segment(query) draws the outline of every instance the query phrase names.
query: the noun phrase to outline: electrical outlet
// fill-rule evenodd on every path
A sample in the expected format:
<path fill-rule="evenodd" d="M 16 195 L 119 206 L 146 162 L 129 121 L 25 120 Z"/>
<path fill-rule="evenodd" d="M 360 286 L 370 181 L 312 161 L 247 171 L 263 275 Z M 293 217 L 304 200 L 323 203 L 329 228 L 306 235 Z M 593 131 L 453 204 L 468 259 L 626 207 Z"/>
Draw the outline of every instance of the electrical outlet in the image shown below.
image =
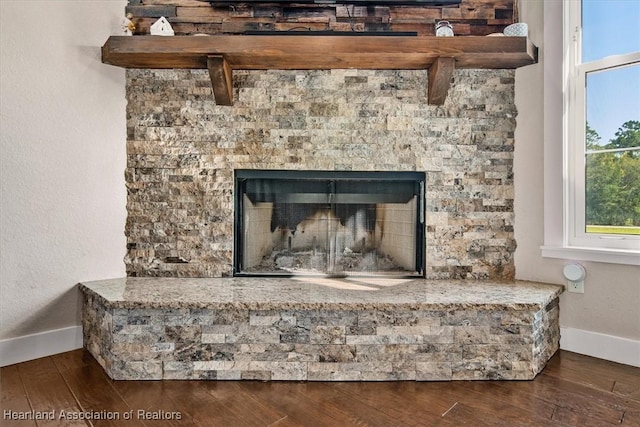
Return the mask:
<path fill-rule="evenodd" d="M 574 281 L 569 281 L 571 280 L 567 281 L 567 288 L 568 292 L 577 293 L 584 293 L 584 280 Z"/>
<path fill-rule="evenodd" d="M 571 263 L 566 265 L 563 269 L 563 274 L 567 281 L 567 288 L 568 292 L 579 293 L 584 293 L 584 280 L 586 275 L 586 271 L 584 267 L 577 263 Z"/>

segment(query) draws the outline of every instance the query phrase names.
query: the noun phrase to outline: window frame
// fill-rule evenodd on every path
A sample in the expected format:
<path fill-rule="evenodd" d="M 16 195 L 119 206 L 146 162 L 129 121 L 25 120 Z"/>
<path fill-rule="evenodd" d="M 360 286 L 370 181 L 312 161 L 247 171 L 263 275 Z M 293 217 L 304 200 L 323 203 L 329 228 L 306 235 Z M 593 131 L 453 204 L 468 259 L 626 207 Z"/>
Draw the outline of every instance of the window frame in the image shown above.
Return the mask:
<path fill-rule="evenodd" d="M 610 70 L 640 63 L 640 52 L 611 56 L 581 64 L 582 40 L 581 1 L 562 1 L 562 34 L 563 38 L 562 65 L 562 152 L 555 152 L 562 155 L 562 218 L 561 231 L 558 223 L 545 227 L 545 244 L 542 248 L 542 255 L 546 257 L 606 262 L 623 264 L 640 265 L 640 236 L 590 233 L 585 233 L 586 143 L 586 79 L 589 72 Z M 552 208 L 545 212 L 545 225 L 550 220 L 550 212 L 559 210 Z M 554 163 L 545 154 L 545 169 Z M 559 175 L 547 170 L 545 176 L 558 178 Z M 554 201 L 553 195 L 545 195 L 545 202 Z M 551 12 L 545 3 L 545 19 Z M 545 67 L 548 71 L 554 66 L 545 62 Z M 557 234 L 560 230 L 562 234 L 561 239 Z M 549 105 L 545 99 L 545 110 Z M 545 26 L 545 34 L 549 27 Z M 545 93 L 547 89 L 545 80 Z"/>

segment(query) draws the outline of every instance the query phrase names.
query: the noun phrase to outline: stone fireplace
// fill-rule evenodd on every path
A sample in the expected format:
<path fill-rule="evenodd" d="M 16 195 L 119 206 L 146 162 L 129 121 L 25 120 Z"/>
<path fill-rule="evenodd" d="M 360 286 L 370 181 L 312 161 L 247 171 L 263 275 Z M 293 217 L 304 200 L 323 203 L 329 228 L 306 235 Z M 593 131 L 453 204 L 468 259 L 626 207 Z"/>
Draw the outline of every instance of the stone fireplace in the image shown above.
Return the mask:
<path fill-rule="evenodd" d="M 126 278 L 82 283 L 84 345 L 113 379 L 170 379 L 339 381 L 532 379 L 559 347 L 558 297 L 562 287 L 514 280 L 513 148 L 516 112 L 514 101 L 514 68 L 537 62 L 536 47 L 524 37 L 483 38 L 515 21 L 512 0 L 500 3 L 449 8 L 353 7 L 326 4 L 278 8 L 257 4 L 234 8 L 166 1 L 163 5 L 129 2 L 138 33 L 143 34 L 159 12 L 170 20 L 178 37 L 110 37 L 102 48 L 103 62 L 127 68 L 127 236 Z M 239 35 L 252 30 L 276 30 L 283 34 L 302 25 L 310 31 L 411 31 L 419 36 L 388 37 L 332 35 L 287 37 Z M 455 20 L 456 37 L 433 37 L 435 20 Z"/>
<path fill-rule="evenodd" d="M 425 196 L 414 203 L 424 203 L 424 239 L 417 251 L 424 253 L 424 268 L 416 264 L 406 269 L 431 279 L 512 279 L 514 275 L 513 200 L 512 160 L 515 118 L 513 70 L 456 70 L 447 100 L 443 106 L 427 105 L 426 95 L 427 70 L 235 71 L 234 78 L 236 93 L 234 107 L 216 106 L 212 99 L 210 78 L 205 70 L 151 70 L 127 69 L 128 190 L 127 255 L 125 260 L 128 276 L 181 277 L 230 277 L 234 271 L 234 170 L 413 172 L 424 174 Z"/>
<path fill-rule="evenodd" d="M 212 102 L 210 78 L 205 70 L 127 70 L 127 86 L 127 268 L 128 278 L 82 283 L 84 344 L 112 379 L 305 380 L 327 381 L 532 379 L 559 347 L 558 300 L 562 287 L 513 280 L 513 136 L 515 124 L 514 81 L 512 70 L 456 70 L 444 106 L 427 105 L 425 85 L 428 71 L 236 71 L 233 107 L 221 107 Z M 247 277 L 255 274 L 292 277 Z M 370 272 L 363 265 L 378 266 Z"/>

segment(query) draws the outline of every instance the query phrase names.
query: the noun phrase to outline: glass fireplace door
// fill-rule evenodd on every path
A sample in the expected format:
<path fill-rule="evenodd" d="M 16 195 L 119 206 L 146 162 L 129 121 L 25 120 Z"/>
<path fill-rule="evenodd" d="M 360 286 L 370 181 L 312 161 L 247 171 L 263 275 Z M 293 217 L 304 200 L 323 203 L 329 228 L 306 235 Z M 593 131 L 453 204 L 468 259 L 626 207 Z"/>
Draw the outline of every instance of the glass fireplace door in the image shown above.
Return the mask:
<path fill-rule="evenodd" d="M 259 171 L 254 170 L 236 170 L 235 252 L 234 257 L 236 275 L 367 275 L 419 276 L 423 274 L 424 240 L 424 174 L 412 172 Z"/>

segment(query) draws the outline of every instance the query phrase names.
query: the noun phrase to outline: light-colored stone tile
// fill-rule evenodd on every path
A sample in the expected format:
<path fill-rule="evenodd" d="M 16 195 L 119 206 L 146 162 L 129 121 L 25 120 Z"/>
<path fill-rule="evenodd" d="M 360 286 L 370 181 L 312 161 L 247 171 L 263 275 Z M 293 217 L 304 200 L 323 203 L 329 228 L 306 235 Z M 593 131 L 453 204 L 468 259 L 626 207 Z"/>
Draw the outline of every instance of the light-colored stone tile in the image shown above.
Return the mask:
<path fill-rule="evenodd" d="M 243 371 L 217 371 L 216 374 L 216 379 L 219 380 L 239 380 L 243 379 L 242 377 Z"/>
<path fill-rule="evenodd" d="M 345 326 L 313 326 L 310 335 L 310 344 L 345 344 Z"/>
<path fill-rule="evenodd" d="M 452 372 L 451 363 L 445 362 L 416 362 L 416 380 L 421 381 L 448 381 L 452 379 Z"/>
<path fill-rule="evenodd" d="M 152 346 L 151 351 L 154 352 L 173 352 L 175 349 L 175 344 L 173 343 L 157 343 Z"/>
<path fill-rule="evenodd" d="M 281 316 L 277 315 L 269 316 L 264 316 L 251 314 L 250 317 L 249 324 L 252 326 L 271 326 L 277 324 L 281 320 Z"/>
<path fill-rule="evenodd" d="M 377 345 L 400 344 L 422 344 L 424 341 L 423 336 L 407 335 L 352 335 L 346 337 L 346 344 L 351 345 L 360 345 L 373 344 Z"/>
<path fill-rule="evenodd" d="M 303 381 L 307 379 L 307 362 L 269 362 L 262 361 L 258 362 L 251 362 L 249 365 L 248 371 L 267 371 L 271 373 L 271 380 L 278 380 Z"/>

